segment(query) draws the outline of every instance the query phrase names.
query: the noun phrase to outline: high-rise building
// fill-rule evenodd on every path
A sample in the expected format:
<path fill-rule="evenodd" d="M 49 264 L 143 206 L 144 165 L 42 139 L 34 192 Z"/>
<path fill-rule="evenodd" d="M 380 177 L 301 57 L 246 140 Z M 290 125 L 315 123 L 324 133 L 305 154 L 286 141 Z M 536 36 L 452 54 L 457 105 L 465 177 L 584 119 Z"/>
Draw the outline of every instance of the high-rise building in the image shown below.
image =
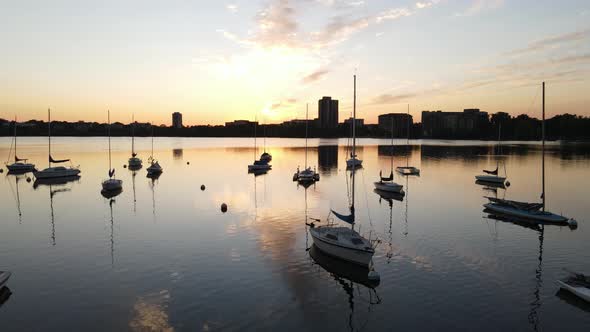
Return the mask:
<path fill-rule="evenodd" d="M 172 127 L 178 129 L 183 127 L 182 118 L 182 114 L 178 112 L 174 112 L 172 115 Z"/>
<path fill-rule="evenodd" d="M 446 112 L 438 111 L 434 112 L 426 111 L 422 111 L 422 123 L 423 137 L 428 138 L 480 138 L 485 132 L 489 123 L 489 117 L 487 112 L 482 112 L 478 109 L 466 109 L 462 112 Z"/>
<path fill-rule="evenodd" d="M 408 137 L 408 128 L 410 128 L 413 123 L 412 115 L 405 113 L 389 113 L 387 114 L 383 114 L 378 116 L 378 125 L 380 129 L 391 133 L 392 127 L 392 119 L 393 121 L 393 133 L 395 137 Z"/>
<path fill-rule="evenodd" d="M 324 97 L 318 101 L 318 108 L 319 128 L 336 128 L 338 125 L 338 100 L 334 100 L 329 97 Z"/>

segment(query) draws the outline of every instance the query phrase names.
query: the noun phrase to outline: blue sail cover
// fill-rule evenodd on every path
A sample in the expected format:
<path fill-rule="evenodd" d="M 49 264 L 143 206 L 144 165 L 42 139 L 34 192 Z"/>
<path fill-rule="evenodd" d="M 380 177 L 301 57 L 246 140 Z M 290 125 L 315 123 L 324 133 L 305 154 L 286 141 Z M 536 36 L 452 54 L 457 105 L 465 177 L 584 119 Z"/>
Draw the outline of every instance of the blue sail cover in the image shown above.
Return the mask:
<path fill-rule="evenodd" d="M 346 222 L 350 224 L 354 224 L 355 220 L 354 215 L 355 214 L 345 215 L 340 214 L 333 210 L 331 210 L 331 211 L 335 216 L 341 220 Z"/>

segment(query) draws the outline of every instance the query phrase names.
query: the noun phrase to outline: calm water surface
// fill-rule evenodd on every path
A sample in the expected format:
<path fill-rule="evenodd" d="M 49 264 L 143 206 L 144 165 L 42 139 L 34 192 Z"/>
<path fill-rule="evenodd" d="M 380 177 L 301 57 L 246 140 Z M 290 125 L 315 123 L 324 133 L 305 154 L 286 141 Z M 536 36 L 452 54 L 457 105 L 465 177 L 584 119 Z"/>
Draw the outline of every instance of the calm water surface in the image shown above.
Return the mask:
<path fill-rule="evenodd" d="M 547 156 L 547 209 L 578 219 L 578 230 L 554 226 L 536 228 L 490 219 L 482 210 L 486 195 L 532 201 L 540 196 L 540 151 L 537 145 L 511 144 L 504 147 L 502 155 L 494 156 L 492 144 L 477 142 L 416 142 L 409 153 L 410 163 L 421 168 L 421 177 L 395 177 L 408 191 L 403 201 L 381 199 L 372 189 L 380 170 L 389 173 L 388 140 L 361 140 L 360 156 L 365 168 L 357 173 L 357 219 L 362 232 L 373 231 L 382 241 L 373 260 L 382 282 L 376 287 L 369 287 L 361 271 L 316 252 L 305 228 L 306 216 L 325 219 L 331 207 L 344 212 L 348 206 L 345 167 L 345 140 L 310 140 L 309 164 L 318 167 L 322 181 L 306 189 L 290 181 L 297 166 L 304 163 L 303 139 L 268 139 L 268 150 L 273 156 L 273 170 L 257 177 L 245 171 L 254 158 L 253 139 L 198 139 L 156 138 L 156 155 L 165 170 L 158 180 L 147 179 L 145 169 L 135 172 L 122 168 L 130 154 L 130 138 L 113 138 L 113 155 L 118 177 L 124 181 L 124 192 L 110 201 L 99 193 L 108 168 L 105 138 L 54 138 L 54 158 L 69 158 L 82 169 L 81 179 L 64 184 L 35 186 L 23 176 L 0 174 L 0 270 L 10 270 L 14 274 L 0 296 L 1 331 L 117 331 L 309 330 L 313 331 L 446 330 L 590 330 L 590 306 L 559 290 L 554 280 L 564 276 L 564 267 L 590 273 L 589 204 L 590 153 L 586 147 L 552 145 Z M 482 168 L 495 168 L 497 158 L 506 162 L 510 188 L 493 191 L 473 183 Z M 21 138 L 19 154 L 44 168 L 47 160 L 45 138 Z M 400 141 L 394 153 L 396 165 L 405 164 L 407 154 Z M 147 161 L 150 139 L 139 138 L 140 157 Z M 10 138 L 0 138 L 0 156 L 7 156 Z M 230 206 L 227 213 L 220 212 L 222 202 Z"/>

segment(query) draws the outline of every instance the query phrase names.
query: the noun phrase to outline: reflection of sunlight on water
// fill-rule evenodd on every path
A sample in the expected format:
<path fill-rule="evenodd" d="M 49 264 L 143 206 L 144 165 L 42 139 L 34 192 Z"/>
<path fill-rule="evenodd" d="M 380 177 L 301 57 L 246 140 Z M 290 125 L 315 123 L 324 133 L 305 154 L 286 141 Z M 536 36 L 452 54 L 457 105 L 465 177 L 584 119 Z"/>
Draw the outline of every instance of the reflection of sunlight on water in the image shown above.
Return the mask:
<path fill-rule="evenodd" d="M 138 299 L 134 306 L 134 316 L 129 325 L 130 329 L 133 331 L 160 331 L 171 332 L 175 330 L 170 324 L 168 315 L 166 311 L 167 307 L 167 302 L 170 298 L 170 294 L 167 290 L 163 290 L 158 293 L 150 295 Z"/>

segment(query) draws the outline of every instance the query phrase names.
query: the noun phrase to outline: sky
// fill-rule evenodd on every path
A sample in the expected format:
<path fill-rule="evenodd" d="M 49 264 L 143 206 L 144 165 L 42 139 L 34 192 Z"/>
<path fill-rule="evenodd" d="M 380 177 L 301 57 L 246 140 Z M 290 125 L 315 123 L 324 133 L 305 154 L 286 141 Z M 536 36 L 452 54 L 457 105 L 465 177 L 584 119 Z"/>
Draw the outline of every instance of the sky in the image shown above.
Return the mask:
<path fill-rule="evenodd" d="M 335 0 L 234 0 L 230 1 L 162 0 L 102 0 L 0 1 L 0 118 L 45 119 L 49 107 L 55 120 L 104 122 L 110 109 L 112 121 L 129 122 L 133 114 L 138 121 L 170 125 L 172 112 L 182 112 L 185 125 L 219 124 L 236 119 L 255 119 L 269 124 L 304 117 L 307 102 L 311 119 L 317 116 L 317 101 L 324 95 L 340 100 L 340 120 L 351 116 L 353 95 L 353 74 L 357 75 L 357 117 L 374 124 L 379 114 L 409 110 L 418 122 L 422 110 L 460 111 L 465 108 L 477 108 L 492 113 L 503 111 L 515 115 L 523 113 L 539 118 L 541 81 L 547 81 L 546 106 L 548 116 L 569 112 L 590 117 L 590 1 L 516 0 L 423 0 L 419 1 Z"/>

